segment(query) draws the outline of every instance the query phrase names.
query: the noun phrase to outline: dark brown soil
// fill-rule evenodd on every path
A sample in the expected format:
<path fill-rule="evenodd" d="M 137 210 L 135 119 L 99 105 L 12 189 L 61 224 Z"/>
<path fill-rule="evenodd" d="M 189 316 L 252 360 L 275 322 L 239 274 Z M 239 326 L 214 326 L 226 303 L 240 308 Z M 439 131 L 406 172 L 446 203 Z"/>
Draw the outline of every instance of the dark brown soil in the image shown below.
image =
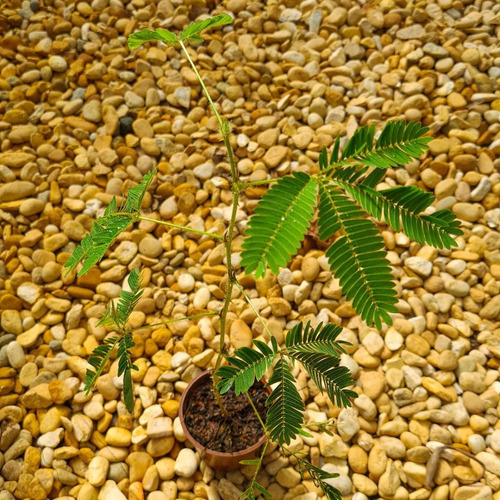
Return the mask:
<path fill-rule="evenodd" d="M 211 450 L 221 452 L 235 452 L 243 450 L 256 443 L 264 433 L 259 421 L 245 395 L 241 394 L 236 398 L 233 388 L 222 396 L 225 407 L 231 418 L 227 419 L 223 417 L 212 390 L 212 379 L 207 377 L 204 383 L 193 390 L 190 395 L 190 399 L 187 403 L 185 411 L 185 423 L 192 436 L 201 444 Z M 263 421 L 265 421 L 267 412 L 265 402 L 269 394 L 265 389 L 262 383 L 257 383 L 248 392 Z"/>

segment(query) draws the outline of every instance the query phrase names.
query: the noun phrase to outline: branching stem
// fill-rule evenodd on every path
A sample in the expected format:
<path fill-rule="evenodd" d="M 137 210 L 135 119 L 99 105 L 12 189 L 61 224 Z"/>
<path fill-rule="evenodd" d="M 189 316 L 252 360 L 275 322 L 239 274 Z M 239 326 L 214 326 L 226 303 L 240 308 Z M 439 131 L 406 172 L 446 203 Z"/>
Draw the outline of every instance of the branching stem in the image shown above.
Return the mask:
<path fill-rule="evenodd" d="M 244 289 L 239 282 L 236 282 L 235 284 L 242 294 L 251 308 L 254 312 L 266 331 L 270 337 L 274 337 L 272 333 L 269 329 L 264 319 L 260 314 L 251 300 L 251 299 L 245 291 Z"/>
<path fill-rule="evenodd" d="M 151 324 L 147 324 L 142 326 L 131 329 L 128 331 L 132 332 L 146 328 L 151 328 L 159 326 L 164 326 L 172 323 L 196 319 L 203 317 L 216 315 L 219 313 L 216 311 L 209 311 L 211 312 L 202 313 L 194 315 L 177 318 L 161 322 Z"/>
<path fill-rule="evenodd" d="M 222 362 L 225 350 L 225 343 L 227 324 L 227 315 L 232 297 L 233 286 L 236 281 L 231 263 L 232 244 L 240 191 L 239 184 L 238 170 L 236 165 L 233 151 L 230 140 L 231 129 L 228 121 L 222 119 L 200 75 L 183 42 L 179 39 L 179 43 L 190 65 L 198 79 L 204 93 L 218 121 L 224 144 L 226 148 L 231 171 L 232 191 L 232 210 L 228 228 L 223 238 L 226 256 L 227 276 L 227 288 L 224 303 L 220 315 L 220 335 L 219 350 L 215 366 L 214 373 L 216 373 Z M 225 417 L 229 416 L 223 404 L 220 392 L 217 388 L 218 378 L 215 374 L 213 377 L 214 393 L 222 413 Z"/>
<path fill-rule="evenodd" d="M 256 407 L 252 399 L 248 393 L 248 391 L 244 391 L 246 392 L 244 393 L 248 400 L 251 406 L 261 425 L 266 435 L 267 437 L 268 435 L 268 431 Z M 267 446 L 267 442 L 266 440 L 266 444 Z"/>
<path fill-rule="evenodd" d="M 271 178 L 269 179 L 265 179 L 254 181 L 244 182 L 240 182 L 239 185 L 240 190 L 244 190 L 248 187 L 262 185 L 273 183 L 281 179 L 279 178 Z"/>
<path fill-rule="evenodd" d="M 146 217 L 142 216 L 138 216 L 136 220 L 142 220 L 155 223 L 169 227 L 177 229 L 188 232 L 191 232 L 222 240 L 225 238 L 218 234 L 204 231 L 188 227 L 167 222 Z"/>

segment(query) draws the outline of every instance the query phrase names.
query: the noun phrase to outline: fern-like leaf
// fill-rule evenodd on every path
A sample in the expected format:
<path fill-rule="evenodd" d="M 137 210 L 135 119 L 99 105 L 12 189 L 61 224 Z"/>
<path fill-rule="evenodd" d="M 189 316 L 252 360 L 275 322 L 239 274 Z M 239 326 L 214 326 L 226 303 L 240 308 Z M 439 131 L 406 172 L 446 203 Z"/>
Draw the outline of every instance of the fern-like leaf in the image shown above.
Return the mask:
<path fill-rule="evenodd" d="M 269 385 L 277 384 L 267 400 L 267 404 L 270 405 L 267 415 L 266 425 L 270 438 L 276 441 L 281 445 L 290 443 L 300 431 L 303 421 L 304 404 L 296 387 L 295 382 L 289 366 L 283 359 L 279 359 L 274 367 L 273 372 L 268 384 Z"/>
<path fill-rule="evenodd" d="M 430 130 L 426 127 L 422 127 L 419 122 L 414 122 L 397 121 L 387 123 L 378 139 L 374 148 L 367 148 L 356 156 L 356 160 L 362 164 L 368 166 L 380 168 L 388 168 L 406 164 L 415 158 L 419 158 L 422 153 L 428 149 L 427 143 L 433 139 L 430 137 L 422 137 Z"/>
<path fill-rule="evenodd" d="M 271 493 L 259 483 L 257 481 L 253 480 L 248 489 L 244 491 L 240 498 L 242 500 L 256 500 L 254 489 L 255 489 L 265 498 L 272 498 Z"/>
<path fill-rule="evenodd" d="M 227 14 L 221 14 L 216 16 L 192 23 L 188 27 L 184 29 L 180 35 L 180 40 L 185 41 L 189 41 L 194 42 L 203 41 L 203 38 L 199 34 L 204 30 L 213 28 L 219 26 L 229 24 L 233 22 L 233 20 L 231 16 Z"/>
<path fill-rule="evenodd" d="M 135 344 L 132 339 L 132 335 L 127 332 L 120 340 L 118 344 L 117 354 L 118 362 L 118 376 L 123 375 L 123 392 L 125 405 L 129 412 L 133 411 L 134 404 L 133 391 L 133 384 L 131 374 L 131 370 L 138 370 L 138 367 L 131 362 L 131 355 L 130 350 Z"/>
<path fill-rule="evenodd" d="M 264 343 L 254 339 L 254 344 L 257 349 L 252 349 L 247 347 L 243 347 L 235 351 L 233 356 L 226 357 L 230 365 L 220 367 L 215 375 L 220 379 L 217 386 L 222 394 L 226 393 L 234 383 L 235 394 L 238 395 L 249 390 L 255 380 L 260 380 L 269 368 L 276 357 L 277 353 L 270 348 Z"/>
<path fill-rule="evenodd" d="M 129 225 L 135 221 L 138 216 L 143 197 L 149 186 L 156 172 L 155 168 L 143 177 L 142 181 L 136 186 L 130 189 L 127 199 L 119 211 L 116 211 L 116 199 L 112 201 L 106 210 L 104 215 L 96 220 L 93 225 L 89 234 L 84 237 L 80 245 L 76 248 L 71 256 L 66 263 L 65 266 L 69 272 L 77 267 L 80 262 L 84 263 L 81 269 L 78 273 L 78 277 L 89 271 L 92 267 L 102 259 L 106 252 L 121 232 L 125 230 Z"/>
<path fill-rule="evenodd" d="M 121 337 L 115 336 L 110 338 L 104 339 L 103 343 L 96 347 L 88 360 L 88 362 L 93 369 L 87 369 L 86 373 L 84 389 L 87 395 L 96 382 L 98 378 L 102 373 L 116 345 L 117 345 Z"/>
<path fill-rule="evenodd" d="M 128 45 L 130 49 L 136 49 L 146 42 L 153 41 L 160 41 L 169 46 L 179 46 L 181 42 L 200 42 L 204 40 L 200 33 L 207 29 L 231 23 L 233 20 L 231 16 L 227 14 L 223 14 L 192 23 L 180 33 L 178 38 L 176 34 L 164 29 L 158 29 L 154 30 L 144 29 L 129 35 L 128 40 Z"/>
<path fill-rule="evenodd" d="M 379 220 L 383 219 L 396 231 L 403 230 L 408 237 L 417 242 L 430 245 L 439 248 L 450 248 L 457 245 L 452 236 L 458 236 L 464 233 L 459 228 L 460 223 L 450 210 L 441 210 L 429 215 L 420 215 L 424 210 L 433 203 L 434 199 L 433 195 L 414 186 L 400 186 L 381 191 L 377 191 L 363 184 L 353 184 L 336 179 L 333 180 L 338 183 L 350 194 L 362 208 Z"/>
<path fill-rule="evenodd" d="M 355 384 L 347 367 L 339 366 L 340 361 L 339 357 L 321 353 L 304 352 L 293 350 L 288 353 L 290 357 L 300 362 L 316 384 L 319 390 L 325 391 L 332 402 L 340 407 L 347 407 L 351 406 L 350 398 L 357 398 L 357 393 L 346 388 Z"/>
<path fill-rule="evenodd" d="M 394 121 L 386 124 L 375 144 L 374 143 L 375 127 L 366 125 L 356 130 L 339 157 L 339 144 L 336 140 L 328 165 L 326 151 L 320 154 L 319 165 L 322 172 L 330 173 L 345 165 L 356 163 L 366 166 L 385 169 L 409 163 L 413 159 L 419 158 L 428 148 L 427 144 L 432 138 L 423 136 L 430 130 L 417 122 Z"/>
<path fill-rule="evenodd" d="M 130 291 L 121 290 L 120 299 L 117 306 L 117 318 L 122 327 L 124 327 L 130 316 L 140 299 L 143 293 L 143 289 L 141 289 L 141 282 L 140 273 L 138 268 L 134 268 L 130 274 L 128 281 Z"/>
<path fill-rule="evenodd" d="M 337 357 L 346 352 L 341 344 L 348 344 L 344 341 L 338 341 L 337 338 L 342 331 L 342 328 L 333 324 L 328 324 L 323 327 L 322 322 L 314 329 L 309 322 L 304 326 L 301 321 L 286 335 L 285 344 L 287 350 L 306 352 L 319 352 Z"/>
<path fill-rule="evenodd" d="M 331 269 L 339 280 L 346 298 L 353 301 L 353 306 L 367 324 L 374 323 L 380 329 L 382 321 L 391 324 L 390 312 L 398 312 L 394 305 L 397 301 L 391 270 L 384 251 L 384 242 L 373 222 L 365 217 L 365 213 L 337 187 L 327 182 L 321 182 L 320 187 L 319 220 L 320 234 L 321 239 L 330 238 L 337 230 L 342 229 L 343 236 L 336 239 L 326 252 Z"/>
<path fill-rule="evenodd" d="M 128 40 L 128 45 L 130 49 L 135 49 L 141 46 L 143 43 L 151 41 L 160 41 L 170 46 L 175 46 L 179 45 L 176 35 L 167 30 L 161 29 L 152 30 L 144 29 L 129 35 Z"/>
<path fill-rule="evenodd" d="M 373 144 L 373 140 L 375 133 L 375 126 L 373 125 L 369 126 L 365 125 L 356 130 L 353 135 L 348 142 L 342 154 L 342 160 L 358 157 L 361 153 L 366 152 L 372 149 Z"/>
<path fill-rule="evenodd" d="M 316 180 L 304 173 L 298 172 L 281 179 L 268 190 L 255 210 L 255 214 L 250 220 L 243 245 L 242 260 L 242 266 L 246 267 L 246 275 L 254 271 L 258 279 L 265 274 L 266 264 L 276 275 L 279 271 L 279 267 L 283 267 L 298 250 L 313 216 L 313 212 L 316 200 Z"/>
<path fill-rule="evenodd" d="M 106 312 L 102 318 L 97 322 L 97 326 L 114 326 L 120 330 L 124 329 L 130 315 L 133 311 L 141 297 L 143 292 L 141 288 L 139 268 L 134 268 L 130 274 L 128 281 L 130 291 L 122 290 L 120 293 L 120 297 L 116 306 L 112 300 L 108 304 Z"/>
<path fill-rule="evenodd" d="M 315 486 L 321 489 L 325 494 L 328 500 L 342 500 L 341 492 L 327 482 L 330 479 L 334 479 L 340 475 L 336 473 L 329 473 L 326 471 L 315 466 L 306 460 L 295 454 L 301 475 L 303 476 L 304 470 L 308 473 Z"/>
<path fill-rule="evenodd" d="M 120 211 L 128 213 L 138 213 L 141 208 L 144 197 L 152 182 L 157 171 L 156 167 L 145 174 L 140 183 L 130 189 L 127 194 L 127 197 Z"/>

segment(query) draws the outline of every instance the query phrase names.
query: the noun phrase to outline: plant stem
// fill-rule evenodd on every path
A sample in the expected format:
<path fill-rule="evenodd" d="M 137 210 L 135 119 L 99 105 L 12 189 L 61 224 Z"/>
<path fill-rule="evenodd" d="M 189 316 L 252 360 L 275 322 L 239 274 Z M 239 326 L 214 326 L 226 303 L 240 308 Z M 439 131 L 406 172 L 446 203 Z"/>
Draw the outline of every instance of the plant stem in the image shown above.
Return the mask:
<path fill-rule="evenodd" d="M 246 182 L 240 182 L 240 190 L 246 189 L 248 187 L 267 184 L 276 182 L 281 179 L 277 178 L 273 178 L 269 179 L 266 179 L 254 181 Z"/>
<path fill-rule="evenodd" d="M 133 328 L 128 331 L 132 332 L 146 328 L 150 328 L 160 326 L 165 326 L 165 325 L 186 320 L 190 320 L 208 316 L 213 316 L 219 314 L 215 311 L 209 311 L 211 312 L 202 313 L 194 315 L 178 318 L 156 323 L 143 325 L 144 326 Z"/>
<path fill-rule="evenodd" d="M 181 40 L 178 40 L 179 43 L 196 76 L 202 88 L 204 93 L 207 98 L 214 113 L 219 123 L 219 126 L 222 133 L 223 123 L 222 118 L 221 118 L 209 93 L 203 81 L 201 76 L 198 71 L 187 50 L 186 47 Z"/>
<path fill-rule="evenodd" d="M 252 302 L 250 298 L 243 288 L 240 283 L 236 281 L 236 285 L 258 318 L 266 331 L 270 337 L 274 337 L 272 333 L 269 329 L 263 318 L 258 311 Z"/>
<path fill-rule="evenodd" d="M 234 155 L 230 140 L 231 129 L 228 120 L 223 121 L 200 75 L 183 42 L 179 40 L 179 43 L 199 82 L 206 97 L 218 121 L 221 134 L 227 151 L 231 172 L 232 210 L 228 228 L 223 238 L 226 256 L 227 276 L 227 288 L 224 303 L 220 315 L 220 333 L 219 352 L 216 361 L 213 379 L 214 393 L 222 413 L 225 417 L 229 416 L 223 404 L 221 397 L 220 392 L 217 388 L 218 378 L 215 374 L 221 365 L 225 349 L 225 342 L 227 323 L 227 315 L 231 301 L 233 287 L 236 280 L 234 276 L 231 259 L 233 234 L 235 226 L 240 190 L 239 187 L 238 170 L 235 162 Z"/>
<path fill-rule="evenodd" d="M 137 219 L 155 223 L 169 227 L 177 229 L 188 232 L 191 232 L 207 236 L 221 240 L 225 238 L 218 234 L 191 228 L 184 226 L 171 223 L 142 216 L 138 216 Z"/>
<path fill-rule="evenodd" d="M 264 458 L 269 442 L 267 439 L 263 447 L 261 454 L 259 458 L 259 463 L 256 467 L 252 480 L 252 483 L 256 482 L 256 479 L 259 472 L 262 466 L 262 462 Z"/>
<path fill-rule="evenodd" d="M 248 393 L 248 391 L 243 392 L 247 398 L 263 429 L 266 435 L 267 436 L 268 436 L 268 432 L 266 427 L 256 407 Z"/>

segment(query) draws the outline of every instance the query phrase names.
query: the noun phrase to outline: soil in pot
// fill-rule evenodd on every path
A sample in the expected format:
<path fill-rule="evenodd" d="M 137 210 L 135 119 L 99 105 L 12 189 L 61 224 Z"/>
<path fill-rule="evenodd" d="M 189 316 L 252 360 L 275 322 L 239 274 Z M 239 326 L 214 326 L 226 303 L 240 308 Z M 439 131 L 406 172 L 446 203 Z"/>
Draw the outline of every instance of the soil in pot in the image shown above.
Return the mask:
<path fill-rule="evenodd" d="M 213 451 L 228 453 L 241 451 L 255 444 L 264 434 L 262 427 L 249 402 L 244 394 L 236 396 L 232 388 L 222 396 L 225 407 L 231 418 L 224 417 L 214 395 L 211 377 L 206 377 L 203 383 L 193 389 L 185 408 L 185 424 L 193 438 L 205 447 Z M 259 382 L 249 390 L 249 394 L 263 421 L 265 421 L 267 412 L 265 404 L 266 400 L 269 395 L 263 384 Z"/>

